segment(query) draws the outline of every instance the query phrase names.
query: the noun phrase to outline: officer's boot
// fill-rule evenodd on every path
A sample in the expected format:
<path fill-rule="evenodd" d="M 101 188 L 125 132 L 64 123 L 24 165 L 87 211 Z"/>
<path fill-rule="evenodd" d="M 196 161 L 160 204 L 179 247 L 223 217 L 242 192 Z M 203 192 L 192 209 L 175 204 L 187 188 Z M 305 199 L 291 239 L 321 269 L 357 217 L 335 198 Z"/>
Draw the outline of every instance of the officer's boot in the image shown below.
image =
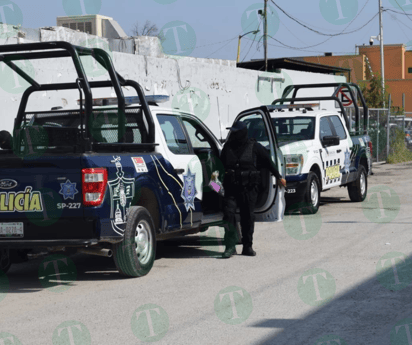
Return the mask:
<path fill-rule="evenodd" d="M 256 252 L 253 249 L 251 245 L 245 245 L 243 246 L 242 255 L 249 256 L 256 256 Z"/>
<path fill-rule="evenodd" d="M 236 232 L 234 231 L 230 231 L 229 228 L 230 230 L 229 224 L 226 224 L 225 229 L 225 233 L 224 240 L 226 247 L 224 253 L 222 254 L 222 258 L 229 258 L 235 254 L 237 254 L 236 250 L 237 236 Z"/>

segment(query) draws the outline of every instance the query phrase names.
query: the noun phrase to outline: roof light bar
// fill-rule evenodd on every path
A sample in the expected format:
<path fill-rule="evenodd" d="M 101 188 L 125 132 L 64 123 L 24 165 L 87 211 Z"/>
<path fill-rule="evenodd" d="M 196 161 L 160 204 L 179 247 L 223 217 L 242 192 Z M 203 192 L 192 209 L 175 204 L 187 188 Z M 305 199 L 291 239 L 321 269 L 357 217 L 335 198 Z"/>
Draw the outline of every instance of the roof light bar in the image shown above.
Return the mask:
<path fill-rule="evenodd" d="M 269 105 L 267 106 L 269 110 L 284 109 L 300 109 L 300 108 L 304 109 L 316 107 L 320 107 L 320 103 L 302 103 L 300 104 L 296 104 L 278 105 Z"/>
<path fill-rule="evenodd" d="M 110 97 L 108 98 L 97 98 L 93 99 L 93 106 L 106 106 L 117 105 L 119 100 L 115 97 Z M 166 95 L 147 95 L 149 96 L 145 96 L 147 102 L 150 103 L 164 103 L 170 100 L 170 96 Z M 128 97 L 125 97 L 125 105 L 139 104 L 141 103 L 139 97 L 137 96 L 132 96 Z M 80 100 L 77 100 L 78 105 L 80 105 Z"/>

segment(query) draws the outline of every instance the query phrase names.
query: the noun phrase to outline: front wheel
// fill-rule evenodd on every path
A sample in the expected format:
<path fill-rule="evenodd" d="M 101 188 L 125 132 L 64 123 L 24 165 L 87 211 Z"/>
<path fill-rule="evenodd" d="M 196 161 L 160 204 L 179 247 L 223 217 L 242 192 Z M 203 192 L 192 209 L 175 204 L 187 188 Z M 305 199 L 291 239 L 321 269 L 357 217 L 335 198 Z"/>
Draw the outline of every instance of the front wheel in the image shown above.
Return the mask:
<path fill-rule="evenodd" d="M 360 165 L 358 173 L 358 177 L 354 182 L 349 185 L 348 186 L 348 190 L 349 196 L 352 202 L 360 202 L 364 201 L 367 195 L 367 175 L 365 167 L 362 165 Z"/>
<path fill-rule="evenodd" d="M 129 277 L 139 277 L 148 274 L 154 264 L 156 253 L 156 236 L 154 223 L 150 214 L 146 208 L 139 206 L 135 207 L 131 207 L 124 235 L 124 241 L 113 246 L 115 264 L 118 269 L 120 274 Z"/>
<path fill-rule="evenodd" d="M 308 206 L 306 209 L 307 212 L 311 214 L 315 214 L 318 212 L 320 204 L 320 194 L 321 188 L 318 176 L 313 172 L 309 172 L 308 177 L 308 182 L 306 186 L 306 190 L 304 196 L 304 201 Z"/>

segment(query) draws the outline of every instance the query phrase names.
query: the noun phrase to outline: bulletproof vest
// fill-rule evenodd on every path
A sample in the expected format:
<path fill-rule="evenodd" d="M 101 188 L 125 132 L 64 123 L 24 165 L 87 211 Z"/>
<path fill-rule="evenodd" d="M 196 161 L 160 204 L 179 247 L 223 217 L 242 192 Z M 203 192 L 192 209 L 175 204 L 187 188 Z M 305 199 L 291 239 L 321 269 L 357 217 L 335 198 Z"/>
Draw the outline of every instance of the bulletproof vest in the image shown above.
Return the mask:
<path fill-rule="evenodd" d="M 227 156 L 227 163 L 226 165 L 227 169 L 239 170 L 244 171 L 257 171 L 256 164 L 256 158 L 253 154 L 253 150 L 255 141 L 249 139 L 245 145 L 239 158 L 236 155 L 231 148 L 228 149 Z"/>

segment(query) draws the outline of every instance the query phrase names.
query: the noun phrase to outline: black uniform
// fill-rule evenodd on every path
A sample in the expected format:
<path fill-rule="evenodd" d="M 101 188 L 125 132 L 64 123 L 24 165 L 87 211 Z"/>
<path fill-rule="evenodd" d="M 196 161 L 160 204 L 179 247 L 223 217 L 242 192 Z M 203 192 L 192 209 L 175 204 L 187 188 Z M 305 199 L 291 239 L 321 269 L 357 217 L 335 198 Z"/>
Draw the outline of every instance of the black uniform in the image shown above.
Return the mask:
<path fill-rule="evenodd" d="M 278 179 L 282 178 L 271 159 L 269 154 L 265 148 L 253 139 L 248 139 L 247 127 L 240 125 L 238 129 L 231 134 L 230 139 L 225 145 L 221 154 L 221 160 L 225 169 L 224 186 L 225 190 L 224 207 L 225 220 L 227 221 L 228 225 L 225 232 L 225 241 L 226 247 L 234 247 L 237 242 L 236 222 L 235 218 L 236 208 L 239 207 L 240 213 L 240 221 L 242 232 L 242 242 L 245 247 L 251 247 L 253 243 L 254 223 L 255 219 L 254 212 L 259 190 L 260 178 L 260 168 L 267 168 Z"/>

